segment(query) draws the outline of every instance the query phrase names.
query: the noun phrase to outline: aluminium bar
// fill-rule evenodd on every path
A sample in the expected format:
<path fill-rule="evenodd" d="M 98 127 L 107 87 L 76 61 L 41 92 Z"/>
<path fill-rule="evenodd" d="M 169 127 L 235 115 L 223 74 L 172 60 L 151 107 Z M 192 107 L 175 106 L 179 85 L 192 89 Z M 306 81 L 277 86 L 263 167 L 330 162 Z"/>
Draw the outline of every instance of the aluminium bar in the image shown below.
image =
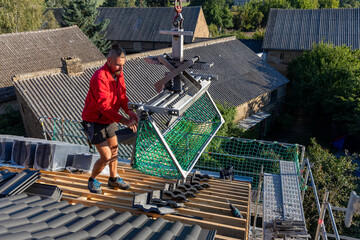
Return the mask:
<path fill-rule="evenodd" d="M 335 220 L 333 214 L 331 206 L 331 204 L 327 202 L 327 206 L 331 220 L 332 225 L 333 229 L 335 235 L 337 240 L 340 240 L 339 234 L 337 228 Z"/>

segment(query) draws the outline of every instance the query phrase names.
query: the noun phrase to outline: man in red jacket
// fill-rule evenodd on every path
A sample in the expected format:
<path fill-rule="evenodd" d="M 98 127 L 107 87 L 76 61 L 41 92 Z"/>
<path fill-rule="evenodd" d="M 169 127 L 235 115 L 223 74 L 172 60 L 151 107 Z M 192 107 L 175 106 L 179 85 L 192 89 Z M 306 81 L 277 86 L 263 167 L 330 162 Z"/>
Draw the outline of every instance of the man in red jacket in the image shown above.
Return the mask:
<path fill-rule="evenodd" d="M 114 188 L 129 189 L 130 185 L 117 176 L 117 159 L 118 143 L 116 133 L 114 132 L 118 130 L 117 123 L 121 123 L 136 132 L 137 130 L 138 118 L 135 112 L 129 109 L 127 105 L 129 101 L 126 95 L 126 88 L 123 73 L 123 67 L 126 61 L 124 49 L 117 47 L 110 50 L 105 65 L 95 72 L 90 81 L 90 87 L 85 101 L 85 105 L 82 114 L 84 129 L 91 143 L 95 145 L 100 155 L 100 159 L 94 164 L 93 170 L 88 182 L 89 192 L 101 194 L 100 182 L 95 179 L 108 164 L 109 166 L 110 174 L 108 186 Z M 129 117 L 129 119 L 119 114 L 120 106 Z"/>

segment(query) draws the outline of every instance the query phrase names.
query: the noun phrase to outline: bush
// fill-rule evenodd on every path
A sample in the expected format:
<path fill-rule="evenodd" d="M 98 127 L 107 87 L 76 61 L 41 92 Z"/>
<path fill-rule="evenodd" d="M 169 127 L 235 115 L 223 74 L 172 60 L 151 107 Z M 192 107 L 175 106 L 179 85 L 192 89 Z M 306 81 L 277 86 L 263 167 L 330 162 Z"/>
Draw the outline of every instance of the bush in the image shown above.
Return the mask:
<path fill-rule="evenodd" d="M 214 24 L 210 24 L 208 27 L 210 35 L 210 37 L 213 37 L 214 38 L 219 36 L 219 32 L 217 26 Z"/>
<path fill-rule="evenodd" d="M 355 156 L 350 156 L 348 155 L 337 158 L 327 150 L 323 149 L 313 137 L 307 151 L 307 156 L 309 160 L 314 166 L 312 170 L 318 192 L 318 196 L 321 204 L 325 191 L 329 191 L 329 201 L 332 206 L 343 207 L 347 208 L 347 204 L 351 191 L 355 190 L 356 186 L 356 182 L 360 179 L 354 176 L 354 172 L 358 165 L 351 163 Z M 311 186 L 306 190 L 306 194 L 304 200 L 304 211 L 308 230 L 314 237 L 319 215 L 317 209 L 312 187 Z M 359 219 L 354 218 L 352 228 L 348 229 L 345 229 L 344 224 L 344 213 L 341 211 L 333 211 L 337 224 L 338 229 L 340 234 L 354 235 L 354 232 L 359 238 L 359 229 L 357 229 L 359 225 Z M 325 218 L 326 226 L 327 230 L 331 229 L 329 218 Z M 329 216 L 328 211 L 326 216 Z"/>
<path fill-rule="evenodd" d="M 25 131 L 20 113 L 20 111 L 16 110 L 12 107 L 9 105 L 5 108 L 5 113 L 0 115 L 0 134 L 17 135 L 21 136 L 25 135 Z"/>
<path fill-rule="evenodd" d="M 258 28 L 255 32 L 252 37 L 252 39 L 261 40 L 263 40 L 265 36 L 265 28 Z"/>

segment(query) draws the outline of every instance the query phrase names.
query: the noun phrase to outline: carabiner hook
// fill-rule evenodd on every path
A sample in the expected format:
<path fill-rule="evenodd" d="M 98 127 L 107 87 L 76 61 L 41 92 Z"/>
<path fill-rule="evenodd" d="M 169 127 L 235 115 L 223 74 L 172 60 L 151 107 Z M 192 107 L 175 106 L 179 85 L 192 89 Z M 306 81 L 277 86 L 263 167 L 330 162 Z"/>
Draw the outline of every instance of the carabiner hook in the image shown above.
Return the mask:
<path fill-rule="evenodd" d="M 175 12 L 180 13 L 181 13 L 182 9 L 182 5 L 181 0 L 177 1 L 179 0 L 175 0 L 174 5 Z"/>

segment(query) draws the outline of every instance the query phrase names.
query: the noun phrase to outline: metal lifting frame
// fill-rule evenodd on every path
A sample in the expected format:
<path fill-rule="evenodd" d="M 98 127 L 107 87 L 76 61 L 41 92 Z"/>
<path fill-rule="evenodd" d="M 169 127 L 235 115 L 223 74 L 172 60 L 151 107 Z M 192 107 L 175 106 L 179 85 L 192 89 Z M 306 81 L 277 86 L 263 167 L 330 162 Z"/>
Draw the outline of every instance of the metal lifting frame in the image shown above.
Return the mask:
<path fill-rule="evenodd" d="M 208 90 L 212 80 L 217 80 L 218 76 L 204 74 L 190 73 L 186 70 L 190 68 L 202 70 L 209 70 L 213 63 L 200 62 L 200 57 L 196 56 L 187 60 L 183 60 L 183 42 L 184 36 L 190 36 L 194 33 L 190 31 L 184 31 L 183 26 L 183 18 L 181 12 L 182 8 L 181 3 L 175 0 L 175 10 L 176 14 L 173 20 L 173 30 L 159 32 L 162 34 L 172 35 L 172 55 L 149 56 L 144 60 L 150 64 L 160 64 L 166 67 L 170 71 L 164 77 L 154 84 L 156 90 L 159 94 L 152 98 L 146 103 L 128 103 L 129 108 L 136 110 L 141 119 L 147 119 L 154 127 L 156 134 L 178 170 L 181 174 L 181 178 L 185 179 L 195 165 L 201 154 L 224 122 L 224 120 L 207 90 Z M 176 157 L 169 146 L 160 130 L 151 116 L 151 114 L 156 113 L 171 116 L 171 118 L 167 125 L 169 127 L 176 123 L 177 119 L 204 94 L 208 97 L 212 105 L 216 110 L 221 123 L 209 138 L 206 143 L 198 153 L 192 163 L 189 170 L 182 169 Z M 133 166 L 134 157 L 135 145 L 131 162 Z"/>

